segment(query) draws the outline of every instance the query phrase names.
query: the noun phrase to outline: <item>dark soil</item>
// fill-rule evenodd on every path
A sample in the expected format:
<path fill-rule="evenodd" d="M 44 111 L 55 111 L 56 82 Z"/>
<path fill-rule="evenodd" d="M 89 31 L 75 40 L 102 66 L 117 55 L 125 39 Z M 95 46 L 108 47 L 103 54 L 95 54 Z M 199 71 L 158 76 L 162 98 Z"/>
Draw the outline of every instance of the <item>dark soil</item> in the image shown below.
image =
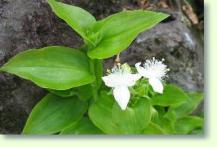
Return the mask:
<path fill-rule="evenodd" d="M 154 7 L 153 9 L 160 11 L 164 11 L 172 15 L 166 20 L 147 32 L 141 33 L 129 48 L 121 54 L 121 62 L 127 62 L 132 65 L 139 61 L 143 61 L 154 56 L 160 59 L 164 58 L 170 69 L 168 81 L 174 83 L 176 83 L 188 91 L 203 91 L 204 78 L 203 69 L 203 65 L 204 61 L 203 56 L 203 25 L 194 26 L 190 25 L 190 22 L 177 5 L 177 7 L 164 9 Z M 39 48 L 51 45 L 62 45 L 75 48 L 80 46 L 82 43 L 82 39 L 68 26 L 61 20 L 54 15 L 45 0 L 0 0 L 0 66 L 7 62 L 12 57 L 22 51 L 32 48 Z M 21 133 L 22 129 L 29 114 L 34 105 L 47 93 L 47 92 L 30 82 L 6 73 L 0 73 L 0 133 L 7 134 L 16 134 Z M 89 11 L 99 19 L 124 9 L 137 9 L 142 7 L 138 0 L 63 0 L 67 3 L 79 6 Z M 201 10 L 203 6 L 203 2 L 200 2 L 199 8 L 195 5 L 195 10 L 201 21 L 203 18 L 203 9 Z M 114 59 L 108 59 L 105 63 L 105 68 L 110 68 L 113 64 Z M 202 111 L 203 107 L 202 108 L 198 111 Z"/>

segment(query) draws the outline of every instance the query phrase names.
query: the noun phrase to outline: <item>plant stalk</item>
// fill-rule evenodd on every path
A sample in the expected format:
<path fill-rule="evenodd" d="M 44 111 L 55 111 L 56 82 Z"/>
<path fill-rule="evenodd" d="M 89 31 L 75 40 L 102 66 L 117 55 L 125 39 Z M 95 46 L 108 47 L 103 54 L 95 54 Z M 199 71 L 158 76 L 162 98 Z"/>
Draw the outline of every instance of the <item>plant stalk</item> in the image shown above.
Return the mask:
<path fill-rule="evenodd" d="M 97 101 L 98 97 L 98 93 L 97 89 L 98 91 L 97 84 L 97 79 L 94 79 L 96 80 L 92 83 L 91 84 L 93 97 L 94 101 Z M 90 69 L 92 74 L 96 77 L 95 68 L 95 63 L 94 65 L 95 61 L 96 60 L 90 59 Z"/>

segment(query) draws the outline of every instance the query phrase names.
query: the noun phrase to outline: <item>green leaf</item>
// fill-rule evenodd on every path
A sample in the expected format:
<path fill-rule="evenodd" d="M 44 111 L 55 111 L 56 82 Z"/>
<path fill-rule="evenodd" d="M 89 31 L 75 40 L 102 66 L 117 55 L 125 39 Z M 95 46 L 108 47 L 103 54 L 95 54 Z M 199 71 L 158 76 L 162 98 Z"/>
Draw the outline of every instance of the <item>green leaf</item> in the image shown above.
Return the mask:
<path fill-rule="evenodd" d="M 77 96 L 82 100 L 86 101 L 90 99 L 92 96 L 92 88 L 90 84 L 89 84 L 87 85 L 86 85 L 76 88 L 77 92 Z"/>
<path fill-rule="evenodd" d="M 157 106 L 154 106 L 154 109 L 157 111 L 158 115 L 162 115 L 162 116 L 166 114 L 166 112 L 165 107 L 159 106 L 155 105 Z"/>
<path fill-rule="evenodd" d="M 124 11 L 110 16 L 102 20 L 97 22 L 93 27 L 91 31 L 98 35 L 100 39 L 99 43 L 96 46 L 89 50 L 88 55 L 92 58 L 101 59 L 108 58 L 119 53 L 128 47 L 136 37 L 138 34 L 148 29 L 149 29 L 164 19 L 169 16 L 167 14 L 148 11 L 139 10 L 135 10 L 133 11 Z"/>
<path fill-rule="evenodd" d="M 72 88 L 74 89 L 60 90 L 56 90 L 48 89 L 49 92 L 61 97 L 65 97 L 63 98 L 68 97 L 69 97 L 77 95 L 77 91 L 73 90 L 77 88 Z"/>
<path fill-rule="evenodd" d="M 63 90 L 87 84 L 93 82 L 95 78 L 91 74 L 89 70 L 89 63 L 88 59 L 85 54 L 77 50 L 65 47 L 59 46 L 51 46 L 46 48 L 38 49 L 33 49 L 25 51 L 19 54 L 14 57 L 6 64 L 1 68 L 1 70 L 14 74 L 21 77 L 32 81 L 36 84 L 41 87 L 50 89 Z"/>
<path fill-rule="evenodd" d="M 194 116 L 189 116 L 182 118 L 178 120 L 177 121 L 175 124 L 176 133 L 179 134 L 188 134 L 194 130 L 194 129 L 199 128 L 203 128 L 204 121 L 203 118 L 198 117 Z"/>
<path fill-rule="evenodd" d="M 175 131 L 174 122 L 167 118 L 159 115 L 158 118 L 154 119 L 153 122 L 154 123 L 160 126 L 164 131 L 164 133 L 169 134 L 175 134 Z"/>
<path fill-rule="evenodd" d="M 194 106 L 193 110 L 197 108 L 197 107 L 202 101 L 204 97 L 204 94 L 201 92 L 192 92 L 187 94 L 189 95 L 189 96 L 191 100 L 194 105 Z"/>
<path fill-rule="evenodd" d="M 48 2 L 54 12 L 58 17 L 62 19 L 70 26 L 79 34 L 87 41 L 91 41 L 87 38 L 87 34 L 89 33 L 89 28 L 95 24 L 96 22 L 95 18 L 88 12 L 81 8 L 74 6 L 70 5 L 55 1 L 56 0 L 48 0 Z"/>
<path fill-rule="evenodd" d="M 166 106 L 168 106 L 181 103 L 186 102 L 189 98 L 189 96 L 180 88 L 175 85 L 171 84 L 167 85 L 166 85 L 164 90 L 163 93 L 164 94 L 158 94 L 151 98 L 151 101 L 153 105 Z"/>
<path fill-rule="evenodd" d="M 49 94 L 43 98 L 33 109 L 26 123 L 25 127 L 23 131 L 24 134 L 52 134 L 60 132 L 62 129 L 79 120 L 87 110 L 87 103 L 83 102 L 78 99 L 74 97 L 64 99 L 52 94 Z"/>
<path fill-rule="evenodd" d="M 198 128 L 193 130 L 191 130 L 193 131 L 188 134 L 197 135 L 203 135 L 204 134 L 204 130 L 202 128 Z"/>
<path fill-rule="evenodd" d="M 92 91 L 92 89 L 90 84 L 86 85 L 81 86 L 66 90 L 51 90 L 49 89 L 50 92 L 61 97 L 70 97 L 75 95 L 81 100 L 86 101 L 90 99 L 92 95 L 91 89 Z"/>
<path fill-rule="evenodd" d="M 170 111 L 166 113 L 163 117 L 167 118 L 169 120 L 173 123 L 175 123 L 175 122 L 177 118 L 177 116 L 175 112 L 174 111 Z"/>
<path fill-rule="evenodd" d="M 189 96 L 190 97 L 187 101 L 180 104 L 174 105 L 171 106 L 169 110 L 170 111 L 174 111 L 176 114 L 177 118 L 180 118 L 190 114 L 196 109 L 203 99 L 203 93 L 199 93 L 195 92 L 196 93 L 190 93 Z"/>
<path fill-rule="evenodd" d="M 112 121 L 112 111 L 113 105 L 114 103 L 113 98 L 110 94 L 109 96 L 106 91 L 102 91 L 100 94 L 100 97 L 99 97 L 97 102 L 92 104 L 89 108 L 88 114 L 92 122 L 99 128 L 104 132 L 106 133 L 113 134 L 117 134 L 116 131 L 117 127 Z"/>
<path fill-rule="evenodd" d="M 137 134 L 141 133 L 144 128 L 148 125 L 151 119 L 150 105 L 149 101 L 145 99 L 141 99 L 137 101 L 137 103 L 130 107 L 128 106 L 126 110 L 122 111 L 115 101 L 114 100 L 112 96 L 107 94 L 106 92 L 102 92 L 97 102 L 91 105 L 89 109 L 89 116 L 93 123 L 104 132 L 108 134 Z"/>
<path fill-rule="evenodd" d="M 124 134 L 140 134 L 143 129 L 148 125 L 151 119 L 151 112 L 150 103 L 148 100 L 144 99 L 140 99 L 136 104 L 131 107 L 127 107 L 127 109 L 123 111 L 124 110 L 121 110 L 117 103 L 114 104 L 112 112 L 112 118 L 113 122 L 117 125 L 118 129 Z"/>
<path fill-rule="evenodd" d="M 85 135 L 86 134 L 103 134 L 101 130 L 100 130 L 92 124 L 92 122 L 86 117 L 83 118 L 79 121 L 75 123 L 74 123 L 68 127 L 67 127 L 61 131 L 62 136 L 63 135 L 76 134 L 80 135 L 81 134 Z"/>
<path fill-rule="evenodd" d="M 143 134 L 153 135 L 153 134 L 157 135 L 162 134 L 166 134 L 164 130 L 158 125 L 152 122 L 150 123 L 149 124 L 145 129 L 144 128 Z"/>

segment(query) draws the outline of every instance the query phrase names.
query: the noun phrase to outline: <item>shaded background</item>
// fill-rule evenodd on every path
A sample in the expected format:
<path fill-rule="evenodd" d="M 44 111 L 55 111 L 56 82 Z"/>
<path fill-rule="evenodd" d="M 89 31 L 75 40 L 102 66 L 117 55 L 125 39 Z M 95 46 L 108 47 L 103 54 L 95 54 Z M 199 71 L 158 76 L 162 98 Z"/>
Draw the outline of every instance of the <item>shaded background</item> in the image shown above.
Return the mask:
<path fill-rule="evenodd" d="M 127 62 L 132 65 L 139 61 L 143 61 L 154 56 L 159 59 L 164 58 L 170 69 L 168 81 L 177 84 L 188 91 L 203 91 L 204 77 L 203 68 L 204 58 L 203 60 L 204 50 L 203 35 L 204 29 L 204 17 L 203 0 L 62 0 L 62 2 L 79 6 L 89 11 L 98 19 L 103 18 L 111 14 L 127 9 L 144 9 L 160 11 L 170 14 L 169 18 L 165 20 L 155 27 L 139 35 L 127 50 L 122 53 L 120 57 L 122 62 Z M 22 51 L 32 48 L 39 48 L 51 45 L 62 45 L 75 48 L 82 45 L 82 39 L 65 23 L 54 15 L 45 0 L 0 0 L 0 67 L 12 57 Z M 21 132 L 27 118 L 33 107 L 47 92 L 32 83 L 15 76 L 5 73 L 0 73 L 0 134 L 17 134 Z M 105 63 L 105 69 L 110 68 L 113 64 L 114 59 L 107 59 Z M 203 112 L 203 102 L 198 109 L 195 113 L 199 113 Z"/>

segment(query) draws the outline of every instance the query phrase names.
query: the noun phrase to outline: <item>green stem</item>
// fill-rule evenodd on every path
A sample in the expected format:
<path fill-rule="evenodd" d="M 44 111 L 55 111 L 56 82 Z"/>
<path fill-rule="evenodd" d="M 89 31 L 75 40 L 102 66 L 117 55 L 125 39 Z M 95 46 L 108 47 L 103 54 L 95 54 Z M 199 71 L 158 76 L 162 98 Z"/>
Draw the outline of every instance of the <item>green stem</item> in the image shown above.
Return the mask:
<path fill-rule="evenodd" d="M 97 89 L 98 91 L 97 84 L 97 77 L 93 83 L 91 83 L 92 90 L 94 101 L 97 101 L 98 97 L 98 93 Z M 94 65 L 95 60 L 91 59 L 90 60 L 90 69 L 92 74 L 95 75 L 96 78 L 95 67 L 95 63 Z"/>

